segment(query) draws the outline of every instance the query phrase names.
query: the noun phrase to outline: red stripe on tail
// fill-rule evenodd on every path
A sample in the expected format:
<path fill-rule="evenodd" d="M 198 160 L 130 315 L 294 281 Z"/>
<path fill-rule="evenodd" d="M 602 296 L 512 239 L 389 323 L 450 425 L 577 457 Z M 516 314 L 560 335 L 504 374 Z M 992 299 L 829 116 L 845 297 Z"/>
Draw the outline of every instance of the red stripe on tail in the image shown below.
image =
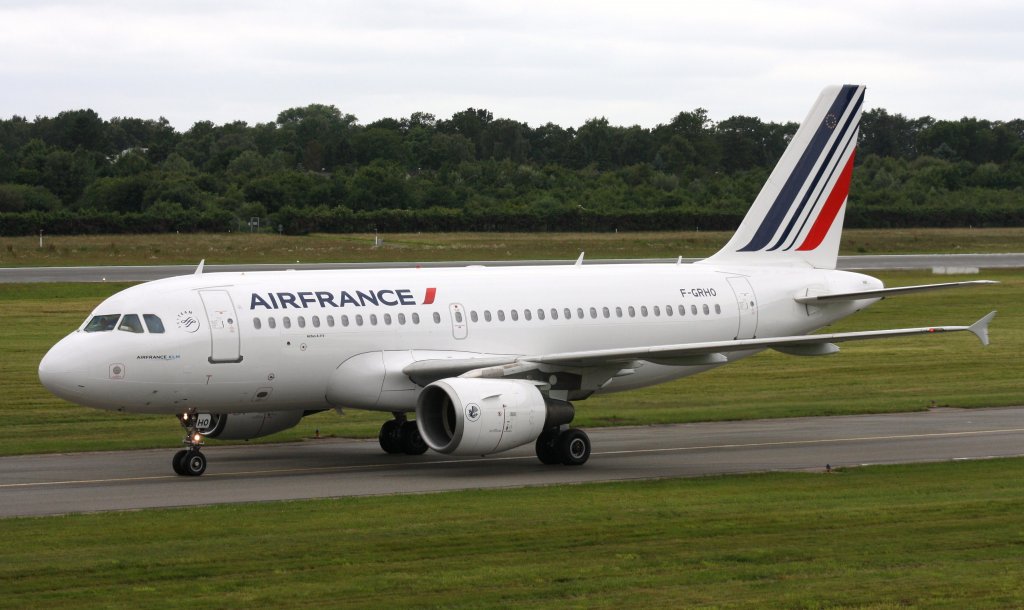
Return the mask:
<path fill-rule="evenodd" d="M 848 161 L 810 231 L 804 241 L 796 250 L 801 251 L 808 251 L 816 249 L 821 243 L 830 229 L 838 213 L 848 196 L 854 162 L 855 150 Z"/>

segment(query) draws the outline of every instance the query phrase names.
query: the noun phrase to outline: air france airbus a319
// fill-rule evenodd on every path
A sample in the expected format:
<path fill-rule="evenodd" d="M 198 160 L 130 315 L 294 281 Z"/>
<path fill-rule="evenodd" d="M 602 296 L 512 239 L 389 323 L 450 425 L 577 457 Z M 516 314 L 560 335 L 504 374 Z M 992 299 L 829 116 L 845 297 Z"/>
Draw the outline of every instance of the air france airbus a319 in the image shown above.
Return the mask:
<path fill-rule="evenodd" d="M 205 438 L 249 439 L 291 428 L 305 415 L 335 408 L 365 409 L 391 414 L 378 435 L 384 452 L 420 454 L 429 449 L 449 455 L 488 455 L 532 443 L 543 464 L 581 465 L 587 461 L 592 447 L 586 432 L 570 427 L 575 403 L 596 394 L 631 390 L 707 371 L 769 349 L 800 356 L 832 355 L 844 341 L 970 330 L 985 344 L 994 311 L 969 326 L 942 326 L 809 335 L 888 296 L 980 282 L 886 288 L 875 277 L 835 270 L 864 96 L 864 86 L 826 87 L 800 127 L 733 237 L 718 253 L 697 263 L 588 265 L 547 266 L 203 273 L 155 281 L 128 288 L 103 301 L 80 327 L 51 348 L 39 365 L 40 382 L 57 396 L 84 406 L 127 412 L 175 414 L 185 428 L 185 448 L 173 456 L 172 467 L 179 475 L 202 475 L 208 463 L 200 448 Z"/>

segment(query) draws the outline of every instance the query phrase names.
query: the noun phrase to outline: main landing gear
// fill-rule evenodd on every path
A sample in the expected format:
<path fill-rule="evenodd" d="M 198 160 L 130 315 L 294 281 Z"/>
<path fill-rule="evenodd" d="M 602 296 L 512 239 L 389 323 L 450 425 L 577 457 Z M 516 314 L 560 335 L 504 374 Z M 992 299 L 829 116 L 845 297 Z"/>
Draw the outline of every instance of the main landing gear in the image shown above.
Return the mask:
<path fill-rule="evenodd" d="M 185 431 L 184 443 L 187 448 L 177 452 L 172 459 L 172 468 L 176 474 L 184 476 L 200 476 L 205 472 L 207 465 L 207 459 L 200 449 L 203 443 L 203 436 L 198 432 L 196 412 L 194 409 L 178 416 L 180 422 Z"/>
<path fill-rule="evenodd" d="M 571 466 L 583 465 L 589 458 L 591 451 L 591 443 L 588 435 L 582 429 L 563 427 L 553 427 L 545 430 L 537 439 L 535 448 L 538 459 L 544 464 L 549 465 L 561 464 Z"/>
<path fill-rule="evenodd" d="M 378 437 L 381 448 L 386 452 L 392 454 L 404 453 L 410 455 L 422 455 L 428 448 L 421 435 L 415 421 L 408 420 L 404 412 L 396 412 L 393 419 L 386 422 L 382 425 Z"/>

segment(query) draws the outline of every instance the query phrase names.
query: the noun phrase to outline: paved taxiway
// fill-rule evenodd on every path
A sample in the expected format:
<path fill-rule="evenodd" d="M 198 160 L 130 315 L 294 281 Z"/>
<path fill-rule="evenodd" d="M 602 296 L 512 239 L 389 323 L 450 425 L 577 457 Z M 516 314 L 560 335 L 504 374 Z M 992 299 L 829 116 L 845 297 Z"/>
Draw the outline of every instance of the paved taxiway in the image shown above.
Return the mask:
<path fill-rule="evenodd" d="M 100 266 L 0 268 L 0 283 L 75 282 L 140 282 L 194 273 L 196 267 L 192 265 L 157 265 L 153 266 Z M 839 257 L 838 268 L 852 270 L 959 268 L 1024 268 L 1024 253 L 1006 253 L 1002 254 L 910 255 L 868 255 Z M 534 261 L 455 261 L 418 263 L 414 262 L 287 264 L 254 264 L 208 265 L 203 269 L 207 272 L 245 272 L 296 269 L 370 269 L 427 267 L 454 267 L 474 265 L 494 266 L 551 265 L 568 265 L 575 261 L 557 260 Z M 597 259 L 585 261 L 585 264 L 671 263 L 678 259 Z M 696 259 L 684 259 L 683 263 L 693 263 Z"/>
<path fill-rule="evenodd" d="M 0 458 L 0 517 L 310 498 L 429 492 L 464 489 L 495 488 L 787 470 L 823 470 L 826 464 L 836 466 L 952 460 L 1024 455 L 1024 407 L 989 409 L 940 409 L 919 413 L 787 419 L 594 429 L 589 431 L 595 451 L 584 467 L 542 466 L 529 446 L 487 458 L 454 458 L 433 453 L 415 457 L 383 455 L 375 441 L 324 439 L 296 443 L 206 447 L 210 468 L 199 478 L 173 476 L 169 463 L 175 449 L 24 456 Z"/>

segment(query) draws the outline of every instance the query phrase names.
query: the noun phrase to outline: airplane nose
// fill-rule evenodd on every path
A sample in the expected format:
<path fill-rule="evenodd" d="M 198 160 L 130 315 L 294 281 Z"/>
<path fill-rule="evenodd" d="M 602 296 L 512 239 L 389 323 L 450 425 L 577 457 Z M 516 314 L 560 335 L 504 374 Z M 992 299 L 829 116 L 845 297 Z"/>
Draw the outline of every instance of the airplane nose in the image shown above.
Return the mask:
<path fill-rule="evenodd" d="M 40 362 L 38 372 L 41 384 L 52 393 L 61 398 L 74 402 L 84 388 L 86 372 L 84 360 L 77 351 L 69 348 L 67 344 L 69 338 L 65 338 L 52 347 L 44 356 Z"/>

